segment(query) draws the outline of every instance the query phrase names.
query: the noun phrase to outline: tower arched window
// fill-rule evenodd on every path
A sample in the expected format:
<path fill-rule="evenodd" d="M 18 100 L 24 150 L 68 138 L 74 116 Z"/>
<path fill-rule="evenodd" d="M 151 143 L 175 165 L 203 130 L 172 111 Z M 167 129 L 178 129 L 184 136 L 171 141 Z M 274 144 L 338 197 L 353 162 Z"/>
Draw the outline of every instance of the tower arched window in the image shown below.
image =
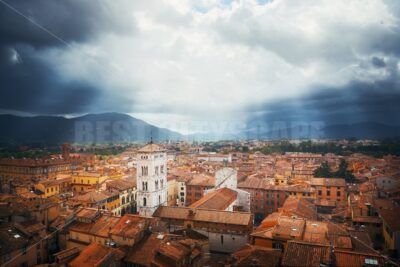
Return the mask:
<path fill-rule="evenodd" d="M 143 201 L 143 206 L 146 206 L 147 204 L 147 200 L 144 196 Z"/>
<path fill-rule="evenodd" d="M 161 183 L 161 188 L 164 188 L 164 180 L 162 178 Z"/>
<path fill-rule="evenodd" d="M 161 204 L 161 196 L 159 194 L 159 204 Z"/>
<path fill-rule="evenodd" d="M 159 180 L 155 181 L 155 189 L 158 190 L 158 185 L 159 187 L 158 181 Z"/>

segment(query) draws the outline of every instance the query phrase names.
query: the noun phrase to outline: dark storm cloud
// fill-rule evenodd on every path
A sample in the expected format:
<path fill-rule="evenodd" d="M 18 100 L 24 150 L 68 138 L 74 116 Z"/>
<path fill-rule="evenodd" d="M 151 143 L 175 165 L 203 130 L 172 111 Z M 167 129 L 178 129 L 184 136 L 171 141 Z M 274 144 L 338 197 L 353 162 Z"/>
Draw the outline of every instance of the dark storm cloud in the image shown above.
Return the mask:
<path fill-rule="evenodd" d="M 120 31 L 127 30 L 130 26 L 117 25 L 116 21 L 105 2 L 95 1 L 65 0 L 41 0 L 35 1 L 15 0 L 0 4 L 0 109 L 51 114 L 88 112 L 93 108 L 93 104 L 102 96 L 101 92 L 86 82 L 78 81 L 67 81 L 56 72 L 53 67 L 38 56 L 39 53 L 51 48 L 66 49 L 69 42 L 84 42 L 95 36 L 98 32 L 102 32 L 116 28 Z"/>
<path fill-rule="evenodd" d="M 260 120 L 268 122 L 281 121 L 292 122 L 301 121 L 310 122 L 317 121 L 322 122 L 328 125 L 341 123 L 372 122 L 380 122 L 395 125 L 400 125 L 400 105 L 400 86 L 398 81 L 395 79 L 369 83 L 356 81 L 352 82 L 343 88 L 321 88 L 313 93 L 298 99 L 282 99 L 273 103 L 267 104 L 260 108 L 253 109 L 253 112 L 263 112 L 263 115 L 253 116 L 251 120 Z"/>
<path fill-rule="evenodd" d="M 46 0 L 29 1 L 23 0 L 5 1 L 5 3 L 0 3 L 0 43 L 4 45 L 14 45 L 20 43 L 25 43 L 37 48 L 45 46 L 66 45 L 59 40 L 61 39 L 67 42 L 72 41 L 85 41 L 92 37 L 99 30 L 103 31 L 119 29 L 120 31 L 127 30 L 130 26 L 119 24 L 112 15 L 105 2 L 97 1 L 65 0 L 54 0 L 50 1 Z"/>
<path fill-rule="evenodd" d="M 385 61 L 381 58 L 377 57 L 373 57 L 372 59 L 372 63 L 375 67 L 382 68 L 380 67 L 385 67 L 386 65 Z"/>
<path fill-rule="evenodd" d="M 3 109 L 17 110 L 21 111 L 39 113 L 59 113 L 84 112 L 87 105 L 96 99 L 96 90 L 87 84 L 76 82 L 63 82 L 50 66 L 33 56 L 32 48 L 28 47 L 20 47 L 15 50 L 5 48 L 1 50 L 0 79 L 1 83 L 0 98 L 0 107 Z M 14 62 L 12 57 L 16 57 L 14 53 L 18 53 L 21 62 Z"/>

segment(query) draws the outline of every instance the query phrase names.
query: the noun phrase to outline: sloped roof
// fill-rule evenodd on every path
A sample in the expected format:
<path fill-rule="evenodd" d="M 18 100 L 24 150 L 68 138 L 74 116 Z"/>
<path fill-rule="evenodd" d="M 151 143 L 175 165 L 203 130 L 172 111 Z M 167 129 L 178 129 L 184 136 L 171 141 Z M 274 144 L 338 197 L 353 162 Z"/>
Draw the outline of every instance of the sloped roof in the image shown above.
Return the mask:
<path fill-rule="evenodd" d="M 283 214 L 291 216 L 293 215 L 307 219 L 314 219 L 318 216 L 317 215 L 316 209 L 314 204 L 311 200 L 303 198 L 297 198 L 293 196 L 289 196 L 285 201 L 281 209 Z"/>
<path fill-rule="evenodd" d="M 186 207 L 160 206 L 153 215 L 153 217 L 157 217 L 175 219 L 197 221 L 214 223 L 238 225 L 247 226 L 252 222 L 252 217 L 251 213 L 245 212 L 233 212 L 216 210 L 202 209 L 198 209 Z"/>
<path fill-rule="evenodd" d="M 288 241 L 282 261 L 282 266 L 298 266 L 319 267 L 323 264 L 330 264 L 330 249 L 329 245 L 314 244 L 296 241 Z"/>
<path fill-rule="evenodd" d="M 81 252 L 79 256 L 69 263 L 69 266 L 74 266 L 78 267 L 85 266 L 99 266 L 99 264 L 103 263 L 108 260 L 113 256 L 116 260 L 123 256 L 122 251 L 118 250 L 98 244 L 95 242 L 93 242 Z"/>
<path fill-rule="evenodd" d="M 153 143 L 150 143 L 146 145 L 138 150 L 138 153 L 146 153 L 161 152 L 165 152 L 166 150 L 162 147 L 158 145 Z"/>
<path fill-rule="evenodd" d="M 346 183 L 345 179 L 339 178 L 312 178 L 311 181 L 311 185 L 316 186 L 332 186 L 341 187 L 346 186 Z"/>
<path fill-rule="evenodd" d="M 281 250 L 270 249 L 262 247 L 247 244 L 232 254 L 234 261 L 234 266 L 240 267 L 244 267 L 251 266 L 255 264 L 260 267 L 272 267 L 279 266 L 279 263 L 281 254 Z"/>
<path fill-rule="evenodd" d="M 71 231 L 79 232 L 97 236 L 104 237 L 108 237 L 110 230 L 119 222 L 120 218 L 115 216 L 105 215 L 103 214 L 96 222 L 90 223 L 80 222 L 76 222 L 72 223 L 69 229 Z"/>
<path fill-rule="evenodd" d="M 358 252 L 348 251 L 335 250 L 334 252 L 335 260 L 335 266 L 339 267 L 358 266 L 365 266 L 366 264 L 366 259 L 371 260 L 376 262 L 378 264 L 375 266 L 385 266 L 385 259 L 381 256 L 375 253 L 362 253 Z"/>
<path fill-rule="evenodd" d="M 110 233 L 114 235 L 126 237 L 130 238 L 134 238 L 140 233 L 146 229 L 147 225 L 146 218 L 140 217 L 137 215 L 127 214 L 120 218 L 120 219 L 118 223 L 111 229 Z"/>
<path fill-rule="evenodd" d="M 197 201 L 190 206 L 192 208 L 215 209 L 216 210 L 224 210 L 227 208 L 236 200 L 237 196 L 237 192 L 228 188 L 223 188 L 216 190 L 207 194 Z"/>

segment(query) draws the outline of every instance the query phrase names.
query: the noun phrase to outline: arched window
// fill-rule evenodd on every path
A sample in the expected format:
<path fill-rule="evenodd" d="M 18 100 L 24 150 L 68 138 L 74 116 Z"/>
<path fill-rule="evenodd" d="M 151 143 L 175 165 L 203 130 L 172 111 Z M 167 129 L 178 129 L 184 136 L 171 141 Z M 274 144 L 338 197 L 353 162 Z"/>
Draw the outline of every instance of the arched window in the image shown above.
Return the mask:
<path fill-rule="evenodd" d="M 162 178 L 161 183 L 161 188 L 164 188 L 164 182 Z"/>
<path fill-rule="evenodd" d="M 155 189 L 158 190 L 158 181 L 155 181 Z"/>
<path fill-rule="evenodd" d="M 144 196 L 143 201 L 143 206 L 146 206 L 147 204 L 147 200 Z"/>
<path fill-rule="evenodd" d="M 161 204 L 161 196 L 159 194 L 159 204 Z"/>
<path fill-rule="evenodd" d="M 125 203 L 125 197 L 123 195 L 122 200 L 122 205 L 126 204 Z"/>

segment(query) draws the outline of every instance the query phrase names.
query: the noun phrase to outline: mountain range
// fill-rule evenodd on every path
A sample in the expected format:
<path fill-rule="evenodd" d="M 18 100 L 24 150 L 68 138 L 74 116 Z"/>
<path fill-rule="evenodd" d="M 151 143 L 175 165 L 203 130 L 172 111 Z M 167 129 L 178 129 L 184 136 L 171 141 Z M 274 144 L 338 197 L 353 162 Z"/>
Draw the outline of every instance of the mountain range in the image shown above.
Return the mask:
<path fill-rule="evenodd" d="M 281 139 L 320 138 L 338 139 L 349 138 L 359 138 L 378 139 L 400 137 L 400 127 L 371 122 L 356 123 L 351 125 L 341 124 L 329 125 L 318 128 L 310 127 L 306 128 L 300 126 L 288 128 L 275 129 L 268 131 L 261 131 L 250 129 L 225 136 L 221 136 L 210 133 L 184 135 L 164 128 L 160 128 L 128 115 L 119 113 L 104 113 L 102 114 L 90 114 L 73 118 L 67 118 L 59 116 L 46 116 L 24 117 L 5 114 L 0 116 L 0 143 L 7 144 L 58 144 L 66 142 L 73 143 L 110 143 L 133 142 L 148 142 L 151 138 L 158 142 L 168 140 L 192 140 L 203 141 L 219 139 L 264 139 L 268 140 Z"/>
<path fill-rule="evenodd" d="M 73 143 L 111 143 L 134 142 L 148 142 L 151 138 L 155 141 L 175 140 L 179 140 L 183 138 L 182 134 L 166 129 L 157 127 L 128 115 L 119 113 L 104 113 L 102 114 L 90 114 L 73 118 L 68 118 L 57 116 L 47 116 L 23 117 L 12 115 L 0 115 L 0 143 L 11 144 L 31 143 L 48 144 L 58 144 L 66 142 Z"/>

